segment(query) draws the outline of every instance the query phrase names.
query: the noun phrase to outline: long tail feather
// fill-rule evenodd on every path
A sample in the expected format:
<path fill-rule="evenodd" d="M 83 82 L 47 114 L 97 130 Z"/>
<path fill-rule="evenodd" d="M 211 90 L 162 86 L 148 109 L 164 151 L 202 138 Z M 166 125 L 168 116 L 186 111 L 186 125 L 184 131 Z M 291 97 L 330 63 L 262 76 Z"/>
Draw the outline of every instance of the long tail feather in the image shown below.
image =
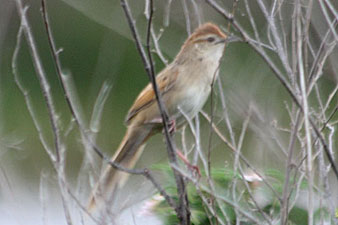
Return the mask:
<path fill-rule="evenodd" d="M 112 158 L 113 161 L 117 163 L 126 168 L 133 168 L 142 153 L 145 146 L 146 140 L 152 135 L 151 128 L 142 126 L 143 127 L 129 127 L 118 149 Z M 110 203 L 114 194 L 117 189 L 121 189 L 126 182 L 128 178 L 129 174 L 125 172 L 119 171 L 108 165 L 101 177 L 99 181 L 95 186 L 91 195 L 88 206 L 88 210 L 92 212 L 100 205 L 106 203 Z"/>

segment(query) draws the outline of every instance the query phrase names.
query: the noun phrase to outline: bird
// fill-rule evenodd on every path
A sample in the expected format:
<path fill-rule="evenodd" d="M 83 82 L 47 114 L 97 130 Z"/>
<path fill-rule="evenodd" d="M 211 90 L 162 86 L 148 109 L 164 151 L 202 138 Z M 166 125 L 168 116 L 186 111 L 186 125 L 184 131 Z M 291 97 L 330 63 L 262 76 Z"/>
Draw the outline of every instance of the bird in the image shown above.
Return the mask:
<path fill-rule="evenodd" d="M 215 24 L 209 22 L 199 26 L 186 40 L 182 46 L 179 52 L 171 63 L 166 66 L 156 77 L 156 82 L 171 121 L 174 121 L 174 129 L 179 128 L 184 125 L 186 121 L 186 116 L 190 119 L 194 118 L 204 105 L 211 91 L 211 86 L 216 74 L 227 43 L 230 38 Z M 158 106 L 153 88 L 150 82 L 140 93 L 129 110 L 125 122 L 127 126 L 126 133 L 111 160 L 126 168 L 133 168 L 141 155 L 148 139 L 163 130 L 163 126 L 161 114 Z M 119 171 L 108 165 L 101 175 L 90 196 L 88 206 L 88 211 L 93 211 L 101 204 L 110 202 L 117 190 L 121 190 L 127 181 L 128 175 L 126 172 Z"/>

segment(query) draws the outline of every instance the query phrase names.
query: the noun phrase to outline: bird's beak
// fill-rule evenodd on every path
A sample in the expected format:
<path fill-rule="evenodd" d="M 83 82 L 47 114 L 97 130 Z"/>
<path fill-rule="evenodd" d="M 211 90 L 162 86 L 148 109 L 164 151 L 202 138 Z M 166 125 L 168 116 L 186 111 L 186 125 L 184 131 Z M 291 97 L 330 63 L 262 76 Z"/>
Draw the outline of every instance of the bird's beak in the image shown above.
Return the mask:
<path fill-rule="evenodd" d="M 225 43 L 227 39 L 225 38 L 223 38 L 221 39 L 215 43 L 216 45 L 221 43 Z"/>
<path fill-rule="evenodd" d="M 224 43 L 237 42 L 242 40 L 238 37 L 233 35 L 232 35 L 230 36 L 229 36 L 225 38 L 223 38 L 215 43 L 216 45 L 222 43 Z"/>
<path fill-rule="evenodd" d="M 227 43 L 236 42 L 238 42 L 242 40 L 238 37 L 233 35 L 229 36 L 228 36 L 226 40 Z"/>

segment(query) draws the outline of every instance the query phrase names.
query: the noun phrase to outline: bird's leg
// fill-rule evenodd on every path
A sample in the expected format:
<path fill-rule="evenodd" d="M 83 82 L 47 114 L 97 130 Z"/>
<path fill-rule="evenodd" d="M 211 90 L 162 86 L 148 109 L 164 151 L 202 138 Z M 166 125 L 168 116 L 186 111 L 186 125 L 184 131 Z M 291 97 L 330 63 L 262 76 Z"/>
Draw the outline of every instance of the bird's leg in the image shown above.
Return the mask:
<path fill-rule="evenodd" d="M 171 119 L 170 121 L 169 119 L 168 126 L 168 130 L 170 134 L 172 134 L 176 132 L 176 120 L 175 119 Z"/>
<path fill-rule="evenodd" d="M 201 174 L 198 166 L 194 165 L 192 165 L 189 161 L 179 149 L 176 149 L 176 152 L 178 156 L 186 165 L 189 169 L 195 172 L 194 174 L 197 174 L 200 179 L 201 175 Z M 174 119 L 170 119 L 168 122 L 168 130 L 170 134 L 173 134 L 175 131 L 176 133 L 176 120 Z M 155 118 L 151 120 L 150 123 L 158 124 L 162 124 L 163 122 L 162 118 Z"/>
<path fill-rule="evenodd" d="M 179 157 L 187 166 L 187 167 L 195 172 L 194 174 L 197 174 L 199 178 L 200 176 L 201 178 L 201 174 L 198 166 L 194 165 L 192 165 L 189 161 L 179 149 L 176 149 L 176 152 Z M 176 132 L 176 121 L 175 119 L 171 119 L 168 121 L 168 125 L 169 133 L 172 134 L 175 132 Z M 150 123 L 158 124 L 162 124 L 163 122 L 162 118 L 155 118 L 151 120 Z"/>
<path fill-rule="evenodd" d="M 168 130 L 170 134 L 172 134 L 176 132 L 176 120 L 174 119 L 169 119 L 168 124 Z M 164 123 L 163 122 L 162 118 L 155 118 L 151 120 L 150 123 L 160 124 Z"/>
<path fill-rule="evenodd" d="M 189 169 L 195 172 L 196 173 L 193 173 L 194 175 L 197 174 L 199 179 L 201 176 L 201 174 L 198 166 L 194 165 L 192 165 L 189 161 L 179 149 L 176 149 L 176 152 L 180 159 L 186 164 Z"/>

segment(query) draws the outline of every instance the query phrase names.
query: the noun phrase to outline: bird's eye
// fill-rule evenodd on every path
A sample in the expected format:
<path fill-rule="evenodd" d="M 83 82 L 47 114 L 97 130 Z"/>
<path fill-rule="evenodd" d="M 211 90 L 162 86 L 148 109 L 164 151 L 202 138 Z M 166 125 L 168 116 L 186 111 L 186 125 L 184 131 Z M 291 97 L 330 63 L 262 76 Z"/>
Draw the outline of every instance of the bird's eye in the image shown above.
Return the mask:
<path fill-rule="evenodd" d="M 207 38 L 207 41 L 210 42 L 210 43 L 215 41 L 215 38 L 214 37 L 211 37 Z"/>

